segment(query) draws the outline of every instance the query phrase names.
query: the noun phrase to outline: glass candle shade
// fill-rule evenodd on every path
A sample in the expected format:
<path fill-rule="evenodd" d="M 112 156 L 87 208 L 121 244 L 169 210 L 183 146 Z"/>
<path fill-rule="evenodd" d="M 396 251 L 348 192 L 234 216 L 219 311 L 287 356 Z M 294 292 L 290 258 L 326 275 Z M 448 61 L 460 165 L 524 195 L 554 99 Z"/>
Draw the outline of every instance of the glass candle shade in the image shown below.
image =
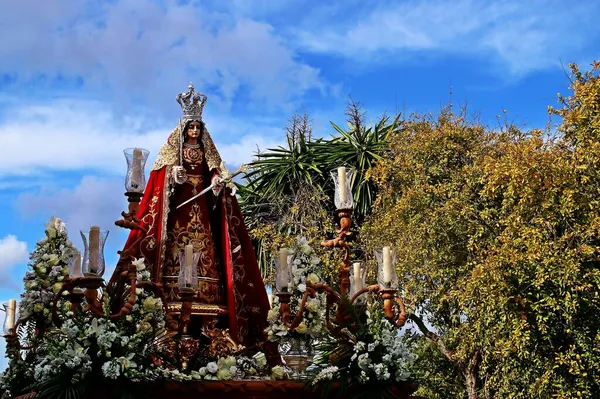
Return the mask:
<path fill-rule="evenodd" d="M 189 244 L 179 254 L 180 268 L 177 282 L 179 290 L 189 290 L 191 289 L 195 291 L 198 289 L 198 276 L 197 267 L 200 257 L 200 253 L 193 252 L 193 245 Z"/>
<path fill-rule="evenodd" d="M 330 172 L 335 184 L 334 202 L 337 209 L 353 209 L 352 181 L 354 172 L 352 168 L 340 167 Z"/>
<path fill-rule="evenodd" d="M 109 230 L 102 230 L 97 226 L 92 226 L 89 232 L 80 231 L 84 245 L 84 255 L 82 265 L 82 271 L 84 276 L 89 276 L 102 277 L 105 269 L 104 246 L 109 233 Z"/>
<path fill-rule="evenodd" d="M 127 170 L 125 182 L 126 192 L 132 192 L 143 193 L 146 185 L 145 170 L 145 165 L 149 154 L 149 150 L 138 148 L 128 148 L 123 151 L 127 162 Z"/>
<path fill-rule="evenodd" d="M 17 318 L 17 303 L 15 299 L 10 299 L 8 302 L 3 304 L 3 309 L 6 313 L 5 314 L 5 318 L 3 326 L 3 335 L 9 335 L 14 332 L 14 328 Z"/>
<path fill-rule="evenodd" d="M 380 287 L 398 289 L 398 277 L 395 269 L 396 261 L 396 257 L 395 253 L 391 247 L 387 246 L 376 250 L 375 249 L 375 254 L 378 264 L 378 283 Z"/>
<path fill-rule="evenodd" d="M 82 263 L 81 252 L 76 249 L 71 250 L 67 256 L 67 260 L 69 267 L 69 274 L 71 278 L 83 277 L 82 268 Z"/>
<path fill-rule="evenodd" d="M 291 265 L 290 265 L 292 257 L 287 249 L 281 249 L 277 255 L 275 259 L 276 267 L 277 271 L 276 278 L 276 288 L 277 292 L 291 292 L 292 279 L 291 272 Z"/>

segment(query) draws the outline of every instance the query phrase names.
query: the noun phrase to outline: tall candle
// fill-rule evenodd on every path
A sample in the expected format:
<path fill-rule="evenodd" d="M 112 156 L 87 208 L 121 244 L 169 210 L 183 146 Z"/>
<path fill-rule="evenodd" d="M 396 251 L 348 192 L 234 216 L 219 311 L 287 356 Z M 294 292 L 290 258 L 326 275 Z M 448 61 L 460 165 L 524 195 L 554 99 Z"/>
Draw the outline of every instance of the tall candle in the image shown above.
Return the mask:
<path fill-rule="evenodd" d="M 186 261 L 185 266 L 186 270 L 185 279 L 185 284 L 191 286 L 192 284 L 192 280 L 193 258 L 193 244 L 189 244 L 185 246 L 185 257 Z"/>
<path fill-rule="evenodd" d="M 287 270 L 288 268 L 287 260 L 288 258 L 288 250 L 284 248 L 281 248 L 279 252 L 279 264 L 281 269 L 282 267 L 282 270 Z"/>
<path fill-rule="evenodd" d="M 89 250 L 90 254 L 89 265 L 89 272 L 94 274 L 98 272 L 99 259 L 100 255 L 100 226 L 93 226 L 90 228 L 89 239 Z"/>
<path fill-rule="evenodd" d="M 390 283 L 392 279 L 393 269 L 391 248 L 389 246 L 385 246 L 384 248 L 383 246 L 383 277 L 384 283 Z"/>
<path fill-rule="evenodd" d="M 362 285 L 361 268 L 361 263 L 357 262 L 353 264 L 353 269 L 354 275 L 353 275 L 355 291 L 356 292 L 362 289 Z"/>
<path fill-rule="evenodd" d="M 346 168 L 344 167 L 338 167 L 338 184 L 339 188 L 340 202 L 343 203 L 347 201 L 346 182 Z"/>
<path fill-rule="evenodd" d="M 143 176 L 143 172 L 142 165 L 143 157 L 142 152 L 139 148 L 135 148 L 133 152 L 133 160 L 131 180 L 131 184 L 133 188 L 138 188 L 142 184 Z"/>
<path fill-rule="evenodd" d="M 7 330 L 11 330 L 14 328 L 16 315 L 16 300 L 14 299 L 9 299 L 8 304 L 6 310 L 7 315 L 6 316 L 5 327 Z"/>

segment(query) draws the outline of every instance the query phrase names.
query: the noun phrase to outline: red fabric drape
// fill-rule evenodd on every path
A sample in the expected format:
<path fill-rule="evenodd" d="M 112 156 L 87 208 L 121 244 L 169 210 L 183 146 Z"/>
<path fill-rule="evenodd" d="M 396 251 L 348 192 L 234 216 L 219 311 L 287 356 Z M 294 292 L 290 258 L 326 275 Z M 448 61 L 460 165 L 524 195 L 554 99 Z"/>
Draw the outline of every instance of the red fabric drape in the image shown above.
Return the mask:
<path fill-rule="evenodd" d="M 234 340 L 246 346 L 252 346 L 264 341 L 263 331 L 266 326 L 266 316 L 270 307 L 251 241 L 244 223 L 239 205 L 235 197 L 231 196 L 229 190 L 225 188 L 218 198 L 212 198 L 210 202 L 217 206 L 212 207 L 211 220 L 213 228 L 214 240 L 220 256 L 227 301 L 229 330 Z M 131 231 L 124 248 L 129 250 L 132 255 L 139 258 L 144 257 L 151 268 L 153 281 L 160 283 L 159 278 L 163 266 L 162 251 L 167 218 L 169 214 L 168 177 L 172 168 L 167 166 L 151 172 L 144 195 L 140 203 L 137 217 L 141 220 L 140 224 L 149 230 L 138 248 L 130 248 L 143 233 L 136 230 Z M 115 270 L 110 282 L 117 281 L 119 270 Z M 214 196 L 210 192 L 204 195 Z M 176 211 L 171 207 L 171 213 Z"/>

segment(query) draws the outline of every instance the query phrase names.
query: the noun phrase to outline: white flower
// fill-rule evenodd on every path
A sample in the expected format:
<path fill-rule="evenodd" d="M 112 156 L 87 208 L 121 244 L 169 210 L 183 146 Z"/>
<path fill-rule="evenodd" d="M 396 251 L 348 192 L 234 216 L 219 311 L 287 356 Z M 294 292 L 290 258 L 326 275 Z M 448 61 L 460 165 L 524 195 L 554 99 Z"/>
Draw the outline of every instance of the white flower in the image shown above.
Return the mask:
<path fill-rule="evenodd" d="M 205 367 L 201 367 L 198 372 L 202 377 L 206 376 L 207 372 L 207 368 Z"/>
<path fill-rule="evenodd" d="M 137 258 L 132 261 L 132 263 L 136 268 L 137 271 L 143 271 L 145 268 L 145 258 L 141 257 L 143 258 Z"/>
<path fill-rule="evenodd" d="M 65 231 L 66 227 L 66 223 L 65 223 L 59 218 L 55 218 L 54 221 L 54 226 L 53 226 L 57 231 L 58 233 L 62 233 Z"/>
<path fill-rule="evenodd" d="M 370 363 L 371 363 L 371 359 L 369 359 L 368 354 L 369 353 L 364 353 L 360 355 L 359 354 L 357 362 L 359 367 L 364 370 L 367 370 Z"/>
<path fill-rule="evenodd" d="M 304 321 L 303 321 L 296 327 L 295 331 L 301 334 L 306 334 L 308 331 L 308 329 Z"/>
<path fill-rule="evenodd" d="M 279 309 L 274 307 L 268 311 L 267 318 L 267 320 L 272 323 L 277 321 L 279 318 Z"/>
<path fill-rule="evenodd" d="M 298 284 L 297 289 L 301 292 L 305 292 L 306 290 L 306 284 L 302 283 L 300 284 Z"/>
<path fill-rule="evenodd" d="M 217 379 L 222 380 L 226 380 L 231 379 L 232 376 L 229 370 L 230 369 L 219 369 L 217 372 L 216 377 L 217 375 Z"/>
<path fill-rule="evenodd" d="M 403 372 L 396 378 L 400 381 L 405 381 L 410 377 L 410 373 L 405 371 Z"/>
<path fill-rule="evenodd" d="M 107 362 L 102 366 L 102 371 L 104 376 L 109 379 L 116 379 L 119 377 L 121 368 L 119 364 L 114 360 L 111 360 Z"/>
<path fill-rule="evenodd" d="M 262 368 L 262 367 L 266 366 L 267 362 L 267 360 L 265 354 L 261 352 L 257 352 L 253 357 L 253 358 L 256 363 L 256 365 Z"/>
<path fill-rule="evenodd" d="M 316 385 L 318 382 L 326 380 L 332 380 L 337 377 L 338 373 L 338 369 L 339 370 L 337 366 L 330 366 L 326 368 L 325 368 L 318 373 L 313 380 L 313 385 Z"/>
<path fill-rule="evenodd" d="M 215 362 L 209 362 L 206 366 L 207 371 L 213 374 L 217 372 L 218 368 L 217 363 Z"/>
<path fill-rule="evenodd" d="M 320 301 L 317 299 L 309 299 L 306 304 L 306 309 L 310 312 L 314 313 L 318 311 L 320 306 Z"/>
<path fill-rule="evenodd" d="M 271 371 L 271 375 L 272 379 L 276 380 L 280 380 L 284 378 L 285 374 L 285 371 L 282 366 L 274 366 Z"/>
<path fill-rule="evenodd" d="M 307 281 L 313 284 L 315 284 L 319 282 L 319 278 L 317 274 L 313 273 L 312 273 L 308 275 L 306 279 Z"/>
<path fill-rule="evenodd" d="M 148 297 L 143 300 L 142 305 L 143 310 L 149 313 L 161 308 L 162 304 L 160 298 Z"/>
<path fill-rule="evenodd" d="M 225 359 L 224 365 L 230 367 L 235 366 L 237 363 L 237 361 L 235 357 L 234 356 L 230 356 Z"/>

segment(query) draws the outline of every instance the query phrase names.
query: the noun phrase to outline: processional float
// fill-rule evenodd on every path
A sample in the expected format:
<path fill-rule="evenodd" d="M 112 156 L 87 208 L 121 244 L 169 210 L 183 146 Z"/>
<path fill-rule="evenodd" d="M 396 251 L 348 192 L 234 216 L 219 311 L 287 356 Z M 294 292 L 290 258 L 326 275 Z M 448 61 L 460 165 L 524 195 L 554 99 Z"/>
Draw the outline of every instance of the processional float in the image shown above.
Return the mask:
<path fill-rule="evenodd" d="M 131 252 L 146 236 L 148 229 L 140 222 L 139 207 L 146 188 L 145 165 L 150 151 L 139 148 L 124 149 L 127 166 L 125 183 L 128 208 L 115 223 L 118 227 L 139 232 L 137 240 L 119 253 L 116 269 L 117 281 L 108 286 L 102 277 L 105 269 L 104 246 L 109 232 L 94 226 L 87 232 L 81 232 L 85 250 L 81 263 L 75 256 L 70 259 L 70 273 L 54 297 L 51 310 L 54 327 L 59 328 L 63 322 L 56 311 L 60 300 L 69 300 L 71 316 L 106 317 L 106 303 L 111 303 L 108 319 L 115 321 L 131 315 L 140 292 L 145 290 L 161 300 L 165 310 L 165 334 L 170 337 L 169 351 L 177 360 L 176 367 L 184 373 L 188 368 L 188 360 L 200 350 L 208 350 L 211 355 L 236 355 L 248 349 L 233 339 L 226 329 L 217 328 L 214 323 L 204 323 L 201 330 L 190 331 L 188 327 L 193 318 L 192 305 L 199 285 L 197 266 L 199 258 L 192 245 L 187 245 L 179 256 L 180 267 L 177 282 L 177 292 L 182 304 L 177 309 L 169 308 L 164 288 L 160 281 L 138 281 L 139 260 Z M 339 291 L 327 284 L 308 282 L 297 312 L 293 315 L 290 308 L 292 277 L 290 259 L 285 253 L 275 256 L 277 265 L 276 294 L 279 300 L 279 312 L 283 323 L 292 331 L 302 322 L 307 301 L 321 293 L 326 294 L 326 326 L 331 331 L 337 331 L 348 317 L 349 308 L 366 293 L 380 296 L 385 316 L 396 328 L 401 328 L 407 320 L 406 308 L 398 292 L 398 280 L 394 266 L 394 254 L 390 247 L 384 247 L 375 253 L 379 264 L 378 284 L 364 286 L 364 270 L 356 262 L 351 271 L 351 231 L 353 200 L 352 185 L 354 172 L 351 168 L 340 167 L 331 172 L 335 186 L 336 217 L 339 221 L 336 237 L 322 242 L 323 247 L 343 250 L 343 256 L 339 269 Z M 249 380 L 162 384 L 155 389 L 164 397 L 191 398 L 200 394 L 204 397 L 243 397 L 250 398 L 305 397 L 318 394 L 300 381 L 255 380 Z M 12 299 L 5 307 L 4 336 L 7 342 L 7 352 L 36 351 L 36 348 L 22 345 L 17 334 L 20 321 L 16 316 L 17 303 Z M 397 397 L 409 397 L 416 387 L 407 384 L 396 391 Z M 215 187 L 211 185 L 187 201 L 192 201 Z M 228 176 L 226 183 L 230 184 L 234 176 L 244 172 L 243 168 Z M 190 86 L 189 97 L 193 97 L 193 86 Z M 266 345 L 257 349 L 265 350 Z M 119 297 L 106 298 L 112 295 Z"/>

